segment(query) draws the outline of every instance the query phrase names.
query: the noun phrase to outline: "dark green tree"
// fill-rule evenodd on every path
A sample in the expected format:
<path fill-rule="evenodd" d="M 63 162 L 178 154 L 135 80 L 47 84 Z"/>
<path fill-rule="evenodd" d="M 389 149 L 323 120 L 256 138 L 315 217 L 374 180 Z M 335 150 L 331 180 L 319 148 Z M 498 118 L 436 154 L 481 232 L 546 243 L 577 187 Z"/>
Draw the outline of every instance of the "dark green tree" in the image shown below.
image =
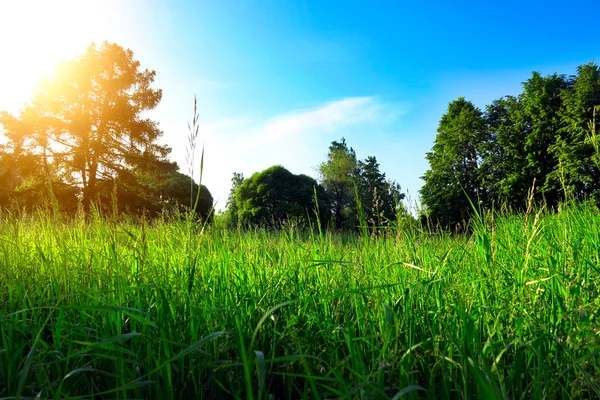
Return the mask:
<path fill-rule="evenodd" d="M 592 197 L 600 203 L 600 147 L 592 132 L 598 132 L 598 120 L 594 118 L 594 109 L 600 102 L 600 70 L 596 64 L 591 63 L 578 67 L 576 75 L 568 78 L 564 75 L 555 74 L 544 76 L 535 71 L 523 85 L 523 91 L 517 97 L 507 96 L 495 101 L 486 108 L 483 131 L 479 111 L 463 99 L 452 103 L 441 121 L 433 151 L 427 155 L 431 168 L 424 177 L 426 182 L 421 192 L 423 200 L 435 221 L 449 228 L 467 217 L 470 205 L 461 202 L 465 194 L 488 207 L 494 204 L 498 206 L 508 205 L 514 210 L 523 210 L 526 206 L 532 186 L 535 181 L 535 199 L 552 208 L 565 198 L 581 200 Z"/>
<path fill-rule="evenodd" d="M 569 88 L 569 83 L 564 75 L 553 74 L 543 77 L 538 72 L 534 72 L 531 77 L 523 85 L 523 92 L 519 95 L 519 100 L 523 114 L 523 127 L 525 135 L 525 152 L 527 163 L 527 179 L 531 180 L 530 185 L 536 180 L 536 198 L 539 200 L 543 199 L 548 206 L 555 206 L 561 199 L 561 185 L 552 172 L 557 170 L 558 165 L 557 160 L 551 150 L 555 144 L 561 130 L 562 124 L 559 112 L 562 106 L 562 92 Z"/>
<path fill-rule="evenodd" d="M 160 198 L 162 202 L 162 208 L 173 210 L 177 209 L 179 212 L 184 213 L 190 209 L 190 204 L 195 204 L 195 213 L 202 221 L 212 221 L 214 200 L 210 192 L 206 186 L 202 185 L 197 203 L 196 200 L 198 193 L 199 185 L 193 181 L 193 190 L 190 192 L 190 185 L 191 177 L 178 171 L 176 171 L 166 176 L 160 189 Z"/>
<path fill-rule="evenodd" d="M 480 175 L 480 165 L 482 161 L 485 147 L 488 141 L 482 112 L 470 102 L 461 97 L 449 104 L 447 112 L 443 115 L 439 124 L 438 131 L 432 151 L 427 153 L 426 157 L 430 164 L 430 168 L 423 178 L 425 182 L 420 192 L 430 218 L 434 224 L 438 224 L 443 228 L 457 228 L 460 223 L 469 219 L 472 211 L 469 199 L 476 204 L 486 193 L 481 193 L 482 179 Z"/>
<path fill-rule="evenodd" d="M 316 188 L 319 205 L 319 213 L 324 223 L 329 217 L 327 213 L 326 195 L 322 187 L 313 179 L 305 175 L 295 175 L 281 166 L 273 166 L 261 172 L 254 174 L 240 185 L 236 192 L 236 201 L 238 209 L 238 217 L 243 224 L 258 225 L 277 228 L 293 220 L 307 223 L 307 218 L 314 218 L 316 207 L 314 192 Z"/>
<path fill-rule="evenodd" d="M 562 124 L 556 142 L 550 149 L 558 162 L 558 166 L 552 174 L 554 181 L 559 181 L 570 196 L 580 200 L 593 197 L 600 202 L 600 175 L 598 154 L 592 142 L 591 130 L 598 129 L 599 120 L 593 121 L 594 106 L 600 105 L 600 70 L 595 62 L 577 67 L 577 75 L 571 78 L 569 89 L 562 90 L 561 94 L 563 105 L 559 112 Z M 594 128 L 589 124 L 595 123 Z"/>
<path fill-rule="evenodd" d="M 244 180 L 243 173 L 239 172 L 234 172 L 231 181 L 231 187 L 229 195 L 227 200 L 225 216 L 226 222 L 225 224 L 230 227 L 236 227 L 238 224 L 238 212 L 239 210 L 237 205 L 236 194 L 238 189 L 242 184 Z"/>
<path fill-rule="evenodd" d="M 514 210 L 522 209 L 527 203 L 528 193 L 533 181 L 533 176 L 528 165 L 526 153 L 526 129 L 529 125 L 524 117 L 524 113 L 518 98 L 511 96 L 507 96 L 492 102 L 486 107 L 485 120 L 488 134 L 487 143 L 484 147 L 483 161 L 480 167 L 481 171 L 482 184 L 486 189 L 487 195 L 490 202 L 494 202 L 497 206 L 504 205 Z"/>
<path fill-rule="evenodd" d="M 348 147 L 344 138 L 339 141 L 333 141 L 330 146 L 326 161 L 319 165 L 320 180 L 329 198 L 335 226 L 338 231 L 344 228 L 355 228 L 358 224 L 356 204 L 356 186 L 358 183 L 359 170 L 356 155 L 353 149 Z"/>
<path fill-rule="evenodd" d="M 390 180 L 386 179 L 385 173 L 381 172 L 379 164 L 375 156 L 369 156 L 363 161 L 358 161 L 358 190 L 362 208 L 368 224 L 371 226 L 380 226 L 388 221 L 395 221 L 398 212 L 402 209 L 401 202 L 405 195 L 400 190 L 400 185 Z"/>

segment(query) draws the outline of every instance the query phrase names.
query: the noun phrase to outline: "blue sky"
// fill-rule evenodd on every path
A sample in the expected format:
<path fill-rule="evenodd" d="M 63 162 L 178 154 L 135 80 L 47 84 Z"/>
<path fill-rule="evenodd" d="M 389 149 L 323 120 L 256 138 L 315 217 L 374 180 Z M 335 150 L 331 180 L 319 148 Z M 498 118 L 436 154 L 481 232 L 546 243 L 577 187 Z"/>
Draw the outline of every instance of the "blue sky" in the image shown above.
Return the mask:
<path fill-rule="evenodd" d="M 424 154 L 431 149 L 439 120 L 449 102 L 462 95 L 482 108 L 497 97 L 520 92 L 520 84 L 533 72 L 573 74 L 577 65 L 600 59 L 597 23 L 600 1 L 547 2 L 393 2 L 225 0 L 213 1 L 154 1 L 148 0 L 58 1 L 44 11 L 36 1 L 11 2 L 0 0 L 0 40 L 8 51 L 3 54 L 10 64 L 0 68 L 0 109 L 16 110 L 26 101 L 40 74 L 47 71 L 60 59 L 81 53 L 90 41 L 110 40 L 132 49 L 144 67 L 157 70 L 156 86 L 164 90 L 163 103 L 150 115 L 158 121 L 165 132 L 164 141 L 173 148 L 172 158 L 181 163 L 183 172 L 187 124 L 191 120 L 193 96 L 197 94 L 201 124 L 201 139 L 206 147 L 204 181 L 223 209 L 234 170 L 247 175 L 279 163 L 296 173 L 305 173 L 317 177 L 315 167 L 326 158 L 328 143 L 344 136 L 361 159 L 374 154 L 389 177 L 398 181 L 416 199 L 427 164 Z"/>

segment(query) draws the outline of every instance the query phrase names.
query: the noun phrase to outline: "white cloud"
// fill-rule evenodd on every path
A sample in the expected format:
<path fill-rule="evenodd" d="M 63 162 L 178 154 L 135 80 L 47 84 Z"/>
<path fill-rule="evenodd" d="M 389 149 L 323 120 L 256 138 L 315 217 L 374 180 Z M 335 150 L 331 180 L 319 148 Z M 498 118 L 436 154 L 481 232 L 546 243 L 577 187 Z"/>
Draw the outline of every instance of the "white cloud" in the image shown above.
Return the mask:
<path fill-rule="evenodd" d="M 267 141 L 304 133 L 311 133 L 316 131 L 325 132 L 331 132 L 343 127 L 371 120 L 377 120 L 381 110 L 381 105 L 377 103 L 373 97 L 352 97 L 329 103 L 315 109 L 291 113 L 281 116 L 277 116 L 270 119 L 261 127 L 258 130 L 259 136 L 263 136 Z"/>

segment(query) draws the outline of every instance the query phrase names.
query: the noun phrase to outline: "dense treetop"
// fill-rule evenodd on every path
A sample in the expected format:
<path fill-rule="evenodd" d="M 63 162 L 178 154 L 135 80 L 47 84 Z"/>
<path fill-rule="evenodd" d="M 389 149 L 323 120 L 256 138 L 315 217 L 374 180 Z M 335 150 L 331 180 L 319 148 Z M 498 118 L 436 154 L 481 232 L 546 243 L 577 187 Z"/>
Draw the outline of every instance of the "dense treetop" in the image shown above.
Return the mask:
<path fill-rule="evenodd" d="M 261 172 L 257 172 L 240 184 L 236 192 L 236 202 L 238 210 L 238 217 L 242 223 L 257 224 L 274 227 L 278 227 L 291 222 L 300 222 L 305 223 L 315 219 L 320 213 L 325 223 L 327 219 L 327 211 L 323 204 L 325 200 L 325 194 L 323 188 L 312 178 L 305 175 L 296 175 L 281 166 L 273 166 Z M 321 201 L 319 213 L 314 214 L 317 209 L 317 201 L 314 196 Z"/>

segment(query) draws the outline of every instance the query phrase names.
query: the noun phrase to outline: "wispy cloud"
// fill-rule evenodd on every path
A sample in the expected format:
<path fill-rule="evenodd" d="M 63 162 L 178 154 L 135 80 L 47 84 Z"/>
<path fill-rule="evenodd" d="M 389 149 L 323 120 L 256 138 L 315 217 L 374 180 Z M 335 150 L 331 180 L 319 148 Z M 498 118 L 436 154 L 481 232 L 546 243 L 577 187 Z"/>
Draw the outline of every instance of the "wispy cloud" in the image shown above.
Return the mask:
<path fill-rule="evenodd" d="M 341 128 L 361 123 L 378 121 L 384 117 L 382 107 L 373 97 L 352 97 L 329 103 L 314 109 L 298 111 L 271 118 L 256 130 L 256 134 L 269 141 L 301 134 L 322 133 L 331 133 Z"/>

